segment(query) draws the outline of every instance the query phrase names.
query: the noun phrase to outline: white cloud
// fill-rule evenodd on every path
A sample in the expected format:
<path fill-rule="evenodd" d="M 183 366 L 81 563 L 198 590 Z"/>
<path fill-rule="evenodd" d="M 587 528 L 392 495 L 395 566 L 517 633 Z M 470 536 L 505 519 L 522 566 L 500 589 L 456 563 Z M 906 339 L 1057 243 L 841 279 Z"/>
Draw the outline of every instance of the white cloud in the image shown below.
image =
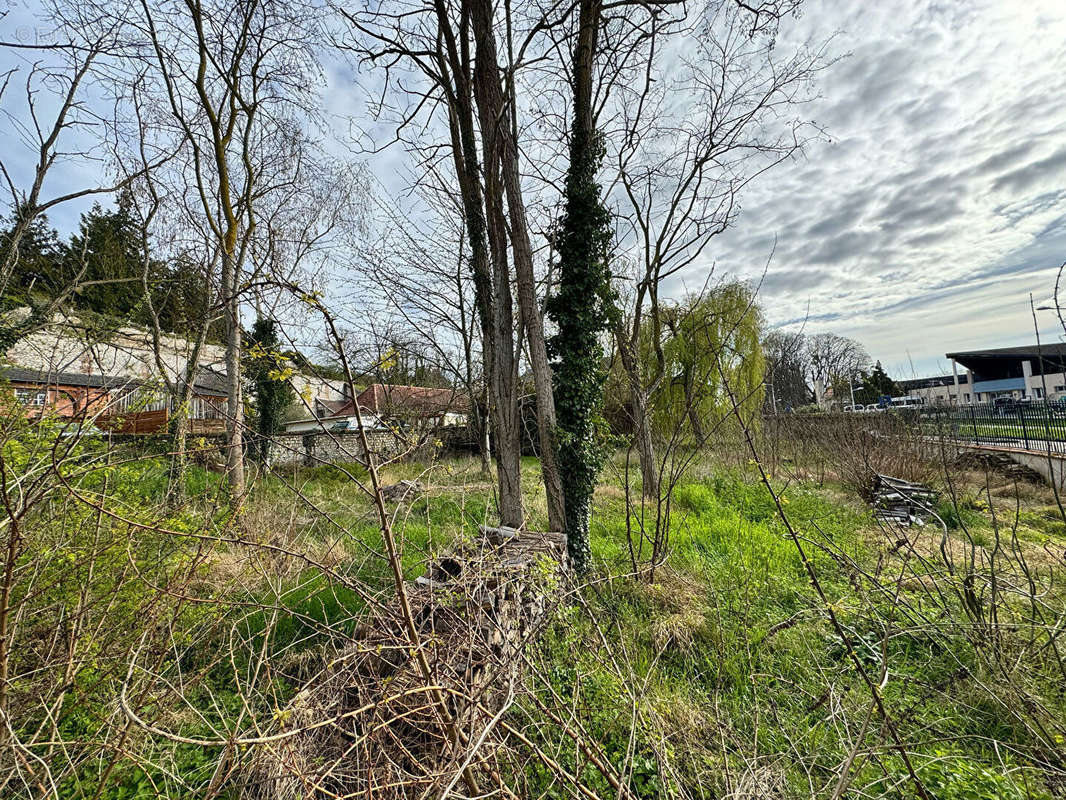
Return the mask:
<path fill-rule="evenodd" d="M 935 369 L 947 348 L 1016 343 L 1033 339 L 1027 292 L 1048 296 L 1056 267 L 1066 256 L 1066 227 L 1063 223 L 1066 168 L 1066 106 L 1060 99 L 1061 76 L 1066 70 L 1066 7 L 1059 4 L 896 2 L 848 4 L 811 0 L 800 19 L 783 30 L 782 45 L 809 38 L 817 41 L 840 31 L 832 45 L 837 53 L 851 53 L 825 72 L 820 99 L 809 105 L 809 116 L 826 127 L 832 142 L 811 146 L 804 159 L 780 167 L 748 192 L 738 227 L 711 247 L 718 268 L 754 277 L 761 269 L 774 236 L 778 247 L 762 297 L 773 321 L 807 319 L 808 330 L 829 329 L 862 339 L 872 354 L 888 363 L 915 365 L 916 370 Z"/>
<path fill-rule="evenodd" d="M 763 300 L 770 319 L 858 337 L 873 355 L 910 373 L 936 370 L 948 349 L 1021 343 L 1032 339 L 1028 292 L 1046 300 L 1053 288 L 1054 268 L 1066 258 L 1066 105 L 1061 98 L 1062 75 L 1066 73 L 1066 5 L 1059 1 L 966 3 L 908 0 L 856 3 L 808 0 L 799 19 L 786 21 L 779 41 L 783 51 L 798 43 L 834 37 L 830 51 L 843 57 L 822 74 L 819 97 L 803 110 L 804 116 L 824 126 L 832 141 L 812 145 L 803 157 L 774 169 L 747 190 L 737 228 L 711 243 L 706 260 L 677 282 L 673 289 L 700 284 L 707 267 L 758 279 L 772 249 L 776 252 L 763 286 Z M 323 114 L 338 139 L 326 148 L 338 157 L 352 154 L 349 135 L 358 129 L 380 143 L 391 133 L 387 121 L 370 119 L 369 105 L 381 90 L 381 76 L 329 57 L 322 101 Z M 399 144 L 374 155 L 361 154 L 400 204 L 413 178 L 412 159 Z M 86 180 L 76 172 L 101 165 L 58 165 L 52 180 L 63 186 Z M 21 39 L 33 34 L 30 16 L 24 8 L 11 18 Z M 52 216 L 65 231 L 75 226 L 77 206 Z M 0 66 L 26 65 L 27 56 L 7 54 Z M 1062 338 L 1048 318 L 1046 335 Z"/>

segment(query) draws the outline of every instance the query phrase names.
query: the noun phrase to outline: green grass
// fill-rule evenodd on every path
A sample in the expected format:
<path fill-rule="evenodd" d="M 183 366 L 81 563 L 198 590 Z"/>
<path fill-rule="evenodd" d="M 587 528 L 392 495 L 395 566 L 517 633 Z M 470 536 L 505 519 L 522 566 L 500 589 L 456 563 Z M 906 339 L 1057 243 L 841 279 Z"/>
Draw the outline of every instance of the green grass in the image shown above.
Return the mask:
<path fill-rule="evenodd" d="M 903 567 L 898 544 L 878 530 L 867 511 L 834 482 L 774 484 L 848 641 L 833 628 L 776 505 L 751 468 L 726 467 L 706 458 L 672 494 L 667 559 L 653 583 L 633 574 L 626 534 L 652 522 L 652 506 L 627 509 L 622 487 L 606 476 L 597 494 L 591 528 L 594 570 L 582 604 L 562 606 L 530 654 L 538 668 L 528 679 L 540 697 L 576 710 L 585 732 L 626 775 L 635 796 L 725 797 L 753 774 L 773 783 L 775 798 L 830 796 L 836 771 L 870 711 L 870 696 L 848 654 L 848 643 L 871 676 L 889 667 L 881 692 L 933 799 L 1049 798 L 1033 758 L 1053 754 L 1017 716 L 1004 712 L 1015 688 L 986 663 L 957 602 L 959 583 L 942 582 L 946 603 L 935 605 L 919 585 L 893 580 Z M 305 562 L 274 567 L 266 553 L 253 565 L 227 562 L 244 551 L 226 546 L 202 564 L 194 579 L 197 594 L 216 603 L 184 605 L 178 592 L 165 598 L 173 607 L 167 623 L 182 629 L 172 654 L 158 652 L 190 675 L 202 668 L 202 714 L 216 722 L 235 712 L 234 676 L 249 672 L 260 652 L 277 654 L 261 714 L 282 709 L 334 643 L 352 633 L 367 611 L 360 594 Z M 261 479 L 248 502 L 240 535 L 328 559 L 329 569 L 387 596 L 390 588 L 375 505 L 352 481 L 368 479 L 358 464 L 293 470 Z M 427 556 L 467 537 L 492 516 L 493 484 L 470 458 L 432 465 L 401 463 L 384 469 L 383 483 L 417 478 L 430 488 L 393 518 L 407 578 L 420 574 Z M 137 548 L 141 580 L 124 584 L 116 612 L 135 619 L 153 609 L 153 587 L 175 577 L 198 542 L 134 534 L 117 525 L 90 586 L 56 557 L 47 608 L 76 604 L 85 585 L 105 599 L 126 567 L 127 541 Z M 187 477 L 190 505 L 169 515 L 161 507 L 167 479 L 165 462 L 148 458 L 86 480 L 136 518 L 163 519 L 176 530 L 219 530 L 231 520 L 214 505 L 220 476 L 194 467 Z M 170 763 L 186 771 L 183 784 L 165 772 L 120 764 L 102 797 L 193 796 L 213 764 L 201 751 L 183 746 L 169 750 Z M 854 796 L 911 797 L 900 760 L 886 744 L 883 721 L 874 714 L 852 772 Z M 519 698 L 512 720 L 604 797 L 615 796 L 558 727 L 547 723 L 528 698 Z M 78 673 L 73 692 L 82 706 L 67 721 L 89 737 L 123 674 Z M 958 507 L 942 501 L 940 510 L 954 537 L 964 529 L 981 549 L 993 542 L 990 511 L 972 487 Z M 1044 508 L 1025 506 L 1018 536 L 1037 550 L 1064 542 L 1061 520 Z M 1025 691 L 1066 718 L 1066 695 L 1053 672 L 1033 663 Z M 530 528 L 547 524 L 537 461 L 524 458 L 522 468 Z M 524 779 L 546 797 L 571 797 L 542 767 L 530 764 Z M 62 796 L 93 796 L 96 765 L 64 783 Z M 92 515 L 77 505 L 50 511 L 48 532 L 66 518 L 88 530 Z M 118 630 L 118 652 L 134 645 L 133 633 Z M 186 713 L 185 733 L 202 733 L 203 726 Z M 215 574 L 240 568 L 239 579 L 227 583 Z M 934 531 L 929 539 L 925 557 L 936 558 Z M 1061 589 L 1044 603 L 1062 608 Z M 97 547 L 89 535 L 77 546 Z"/>
<path fill-rule="evenodd" d="M 750 473 L 718 468 L 703 482 L 682 484 L 675 491 L 669 563 L 654 587 L 636 580 L 610 581 L 589 596 L 593 619 L 567 612 L 549 631 L 540 649 L 548 682 L 567 701 L 585 709 L 594 736 L 618 764 L 629 750 L 632 702 L 624 687 L 642 687 L 635 748 L 640 766 L 632 784 L 640 797 L 658 797 L 664 786 L 691 796 L 716 796 L 729 790 L 728 771 L 736 777 L 761 758 L 775 764 L 786 797 L 807 797 L 818 774 L 829 775 L 847 755 L 838 730 L 840 715 L 861 719 L 869 699 L 840 639 L 828 623 L 769 494 Z M 1026 732 L 1007 726 L 989 698 L 975 694 L 964 708 L 924 687 L 941 684 L 945 675 L 977 669 L 965 643 L 902 630 L 889 637 L 887 653 L 881 652 L 887 603 L 873 599 L 885 616 L 874 614 L 839 558 L 843 555 L 869 567 L 883 557 L 868 514 L 855 503 L 841 502 L 837 491 L 799 486 L 783 491 L 783 504 L 793 524 L 809 540 L 804 547 L 862 662 L 875 676 L 886 658 L 895 678 L 885 683 L 886 702 L 918 738 L 912 757 L 937 798 L 1048 797 L 1034 770 L 1016 762 L 1012 776 L 999 775 L 988 740 L 1032 743 Z M 603 575 L 627 569 L 628 549 L 618 545 L 625 532 L 625 510 L 616 504 L 599 504 L 593 527 L 593 549 Z M 894 781 L 882 780 L 881 767 L 867 759 L 855 769 L 855 784 L 896 797 L 913 796 L 910 787 L 894 788 L 903 766 L 893 761 Z M 972 507 L 960 512 L 978 536 L 987 528 L 987 517 Z M 938 742 L 949 733 L 969 743 L 946 751 Z M 626 655 L 622 670 L 606 656 L 607 650 Z M 610 648 L 603 648 L 593 618 L 607 636 Z M 959 690 L 973 689 L 963 677 Z"/>
<path fill-rule="evenodd" d="M 831 794 L 834 770 L 848 755 L 840 725 L 859 727 L 869 708 L 869 695 L 812 588 L 801 557 L 770 496 L 752 471 L 710 464 L 693 471 L 704 477 L 679 484 L 672 495 L 667 561 L 654 584 L 633 576 L 626 530 L 640 530 L 641 510 L 628 511 L 620 488 L 605 480 L 597 497 L 591 529 L 595 585 L 585 595 L 591 616 L 574 607 L 563 608 L 534 651 L 540 671 L 532 683 L 545 698 L 549 689 L 579 711 L 586 730 L 616 764 L 631 763 L 630 786 L 639 797 L 659 797 L 671 791 L 705 798 L 727 793 L 755 763 L 767 763 L 783 797 L 808 797 L 812 786 Z M 795 483 L 779 486 L 782 503 L 862 665 L 876 677 L 886 661 L 891 670 L 883 690 L 886 705 L 901 721 L 913 762 L 935 798 L 1047 798 L 1039 773 L 1022 757 L 997 755 L 989 741 L 1023 753 L 1034 747 L 1032 733 L 1003 714 L 1003 687 L 985 691 L 989 678 L 962 629 L 938 628 L 936 635 L 902 618 L 889 597 L 877 595 L 848 565 L 872 571 L 899 566 L 866 510 L 832 481 L 823 486 Z M 400 518 L 408 575 L 418 572 L 424 555 L 470 533 L 491 514 L 491 484 L 468 459 L 426 468 L 412 463 L 388 467 L 384 482 L 416 477 L 433 488 Z M 348 524 L 353 538 L 370 547 L 381 538 L 368 506 L 334 470 L 299 475 L 303 491 Z M 910 797 L 901 762 L 888 753 L 860 760 L 853 769 L 854 785 L 872 796 Z M 294 614 L 283 630 L 313 643 L 313 633 L 332 615 L 353 614 L 356 604 L 339 608 L 318 596 L 322 586 L 292 597 Z M 957 507 L 943 500 L 939 510 L 952 531 L 966 530 L 977 547 L 991 546 L 989 510 L 975 489 Z M 543 745 L 594 788 L 610 793 L 594 769 L 577 764 L 564 736 L 550 727 L 537 729 Z M 524 490 L 532 528 L 544 525 L 543 495 L 535 459 L 523 461 Z M 1054 517 L 1027 510 L 1025 533 L 1033 537 L 1061 535 Z M 530 767 L 526 778 L 547 797 L 568 797 L 540 767 Z M 1063 697 L 1050 683 L 1036 690 L 1063 709 Z M 526 702 L 515 712 L 516 724 L 540 718 Z M 635 738 L 630 739 L 634 702 L 638 708 Z M 356 574 L 372 581 L 372 563 Z M 654 512 L 645 506 L 643 523 L 649 525 Z"/>

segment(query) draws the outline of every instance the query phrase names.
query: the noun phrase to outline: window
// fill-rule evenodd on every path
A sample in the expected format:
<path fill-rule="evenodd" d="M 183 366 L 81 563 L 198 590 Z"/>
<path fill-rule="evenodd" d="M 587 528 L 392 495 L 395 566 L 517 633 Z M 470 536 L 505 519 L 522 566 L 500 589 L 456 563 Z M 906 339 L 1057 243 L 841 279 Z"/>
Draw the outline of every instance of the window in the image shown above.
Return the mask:
<path fill-rule="evenodd" d="M 965 393 L 965 401 L 966 403 L 970 403 L 970 393 Z"/>
<path fill-rule="evenodd" d="M 22 388 L 16 388 L 15 393 L 16 399 L 24 405 L 37 407 L 45 405 L 47 398 L 47 391 L 42 389 Z"/>
<path fill-rule="evenodd" d="M 1058 385 L 1054 386 L 1054 391 L 1057 392 L 1066 392 L 1066 385 Z"/>
<path fill-rule="evenodd" d="M 1034 397 L 1037 399 L 1041 399 L 1043 396 L 1043 391 L 1041 387 L 1036 387 L 1033 389 L 1034 393 Z"/>

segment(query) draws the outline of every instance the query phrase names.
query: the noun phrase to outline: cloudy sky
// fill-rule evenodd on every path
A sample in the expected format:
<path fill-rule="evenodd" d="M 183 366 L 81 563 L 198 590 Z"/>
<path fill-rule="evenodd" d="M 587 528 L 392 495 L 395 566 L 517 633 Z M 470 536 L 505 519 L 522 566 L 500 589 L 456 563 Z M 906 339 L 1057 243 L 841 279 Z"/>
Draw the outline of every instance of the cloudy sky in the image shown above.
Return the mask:
<path fill-rule="evenodd" d="M 821 75 L 818 98 L 802 112 L 826 130 L 830 140 L 813 144 L 802 158 L 777 168 L 747 190 L 737 229 L 714 241 L 708 253 L 718 272 L 757 278 L 776 245 L 761 291 L 770 322 L 853 336 L 901 378 L 949 370 L 942 354 L 950 350 L 1013 345 L 1033 340 L 1028 292 L 1042 305 L 1050 300 L 1057 268 L 1066 258 L 1066 107 L 1062 86 L 1066 68 L 1066 3 L 1061 0 L 993 1 L 879 0 L 875 2 L 807 0 L 800 18 L 785 23 L 780 47 L 833 37 L 830 51 L 840 58 Z M 343 65 L 327 65 L 327 106 L 353 107 L 346 89 L 354 77 Z M 6 23 L 22 38 L 32 35 L 33 2 L 18 0 Z M 403 156 L 394 150 L 375 157 L 372 166 L 387 180 L 398 171 Z M 68 164 L 57 169 L 55 181 L 77 183 L 91 166 Z M 1041 332 L 1050 342 L 1064 339 L 1053 314 L 1041 312 Z M 69 231 L 80 208 L 52 215 L 54 224 Z M 705 264 L 686 279 L 701 284 Z M 11 138 L 5 135 L 0 146 L 10 158 Z"/>
<path fill-rule="evenodd" d="M 1034 339 L 1028 296 L 1032 291 L 1038 304 L 1049 302 L 1058 265 L 1066 259 L 1066 104 L 1062 89 L 1066 66 L 1066 3 L 885 0 L 875 3 L 813 0 L 786 30 L 783 40 L 834 36 L 833 51 L 845 55 L 822 75 L 819 98 L 805 112 L 826 129 L 832 141 L 811 146 L 802 160 L 779 168 L 747 193 L 739 227 L 714 245 L 717 268 L 750 275 L 760 272 L 776 238 L 776 251 L 763 287 L 763 299 L 772 320 L 854 336 L 898 375 L 927 374 L 947 366 L 942 354 L 951 350 L 1022 344 Z M 1056 341 L 1064 338 L 1053 314 L 1041 312 L 1041 332 Z"/>

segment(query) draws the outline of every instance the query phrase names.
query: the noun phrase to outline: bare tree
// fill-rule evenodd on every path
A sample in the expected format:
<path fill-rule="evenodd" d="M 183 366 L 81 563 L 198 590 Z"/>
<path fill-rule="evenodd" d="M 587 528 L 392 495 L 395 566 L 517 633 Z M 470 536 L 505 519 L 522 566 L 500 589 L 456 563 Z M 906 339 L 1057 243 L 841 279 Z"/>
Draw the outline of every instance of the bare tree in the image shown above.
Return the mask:
<path fill-rule="evenodd" d="M 142 1 L 127 21 L 128 31 L 136 31 L 132 53 L 141 63 L 145 81 L 166 109 L 175 136 L 180 138 L 187 178 L 218 257 L 220 299 L 225 329 L 227 400 L 227 476 L 232 493 L 239 498 L 245 492 L 243 402 L 240 364 L 242 339 L 241 312 L 243 288 L 255 275 L 256 241 L 269 230 L 273 216 L 290 201 L 303 159 L 301 123 L 297 119 L 310 112 L 308 100 L 316 65 L 311 46 L 311 9 L 268 0 L 252 0 L 224 6 L 209 6 L 198 2 Z M 95 12 L 105 21 L 112 10 L 103 6 Z"/>
<path fill-rule="evenodd" d="M 861 344 L 854 340 L 831 333 L 819 333 L 806 338 L 806 362 L 816 401 L 820 405 L 824 403 L 827 390 L 844 381 L 849 386 L 859 371 L 870 363 L 870 358 Z"/>
<path fill-rule="evenodd" d="M 523 338 L 528 344 L 537 389 L 538 425 L 550 527 L 563 527 L 561 484 L 554 463 L 553 399 L 539 306 L 536 302 L 532 252 L 518 162 L 517 125 L 510 73 L 501 73 L 490 5 L 466 2 L 455 5 L 439 0 L 426 10 L 410 14 L 390 7 L 377 7 L 361 13 L 343 12 L 361 39 L 352 46 L 363 58 L 384 64 L 389 78 L 395 73 L 420 82 L 403 94 L 396 124 L 400 136 L 415 117 L 440 109 L 446 119 L 445 148 L 455 173 L 464 216 L 477 309 L 481 327 L 490 413 L 494 432 L 501 521 L 508 526 L 522 524 L 520 458 L 522 431 L 519 407 L 518 379 Z M 439 169 L 439 141 L 420 148 L 427 170 Z M 522 326 L 515 335 L 511 263 L 513 258 Z M 508 42 L 508 54 L 525 50 Z"/>
<path fill-rule="evenodd" d="M 709 241 L 736 223 L 742 190 L 753 180 L 797 153 L 816 131 L 796 116 L 797 106 L 809 97 L 810 81 L 823 64 L 822 53 L 804 48 L 785 58 L 777 56 L 772 32 L 752 29 L 748 12 L 729 4 L 715 4 L 695 20 L 650 19 L 645 37 L 633 46 L 642 54 L 630 67 L 632 80 L 620 80 L 614 85 L 617 135 L 613 155 L 618 246 L 629 269 L 619 277 L 623 311 L 613 331 L 621 361 L 629 377 L 631 406 L 646 497 L 657 497 L 659 480 L 654 437 L 647 422 L 649 401 L 664 379 L 665 358 L 660 348 L 662 321 L 660 293 L 667 281 L 701 269 Z M 655 357 L 649 370 L 638 357 L 641 338 L 650 324 Z M 675 103 L 678 96 L 691 98 L 688 103 Z"/>
<path fill-rule="evenodd" d="M 518 303 L 525 332 L 535 387 L 541 468 L 547 498 L 549 527 L 554 531 L 568 530 L 562 482 L 557 461 L 556 414 L 552 380 L 540 308 L 536 297 L 533 256 L 519 167 L 519 149 L 517 137 L 517 114 L 512 63 L 502 72 L 497 51 L 496 28 L 510 31 L 508 26 L 498 24 L 491 0 L 464 0 L 464 10 L 469 7 L 475 46 L 474 92 L 479 112 L 486 174 L 485 195 L 490 221 L 488 231 L 490 239 L 508 234 L 518 290 Z M 503 226 L 503 206 L 505 196 L 508 210 L 507 227 Z M 507 52 L 513 52 L 513 44 L 507 40 Z M 502 241 L 493 249 L 503 251 Z"/>
<path fill-rule="evenodd" d="M 766 381 L 767 389 L 766 400 L 771 413 L 775 413 L 796 408 L 809 403 L 811 396 L 811 390 L 807 382 L 808 371 L 806 340 L 802 332 L 791 332 L 776 330 L 770 332 L 763 341 L 763 348 L 766 361 Z"/>
<path fill-rule="evenodd" d="M 114 193 L 129 183 L 133 176 L 124 175 L 111 182 L 104 181 L 50 194 L 45 189 L 57 162 L 71 161 L 81 165 L 101 166 L 106 155 L 109 131 L 107 111 L 98 104 L 87 104 L 83 98 L 98 76 L 95 71 L 102 60 L 118 46 L 118 33 L 114 25 L 88 32 L 72 25 L 58 24 L 52 43 L 0 42 L 0 47 L 32 52 L 39 58 L 23 74 L 15 68 L 0 76 L 0 104 L 14 96 L 18 80 L 22 83 L 24 101 L 21 108 L 6 107 L 2 112 L 11 127 L 4 154 L 0 156 L 0 169 L 13 212 L 13 225 L 0 242 L 0 295 L 10 296 L 26 234 L 53 209 L 89 196 Z M 52 321 L 56 313 L 78 289 L 106 281 L 86 281 L 86 265 L 83 259 L 70 276 L 50 276 L 60 282 L 38 287 L 33 279 L 21 292 L 30 312 L 6 313 L 0 324 L 0 352 L 5 351 L 20 339 Z M 32 163 L 27 180 L 20 180 L 15 161 Z M 143 164 L 139 174 L 144 174 L 166 158 Z"/>
<path fill-rule="evenodd" d="M 392 309 L 419 343 L 431 352 L 433 360 L 453 384 L 462 388 L 470 402 L 471 426 L 477 437 L 483 472 L 488 475 L 490 468 L 489 427 L 482 411 L 487 405 L 486 386 L 481 366 L 481 334 L 468 265 L 469 249 L 460 200 L 450 186 L 440 183 L 437 191 L 425 194 L 431 217 L 423 225 L 383 201 L 378 203 L 378 212 L 387 227 L 369 247 L 364 259 L 368 286 L 360 286 L 360 292 L 382 293 Z"/>

